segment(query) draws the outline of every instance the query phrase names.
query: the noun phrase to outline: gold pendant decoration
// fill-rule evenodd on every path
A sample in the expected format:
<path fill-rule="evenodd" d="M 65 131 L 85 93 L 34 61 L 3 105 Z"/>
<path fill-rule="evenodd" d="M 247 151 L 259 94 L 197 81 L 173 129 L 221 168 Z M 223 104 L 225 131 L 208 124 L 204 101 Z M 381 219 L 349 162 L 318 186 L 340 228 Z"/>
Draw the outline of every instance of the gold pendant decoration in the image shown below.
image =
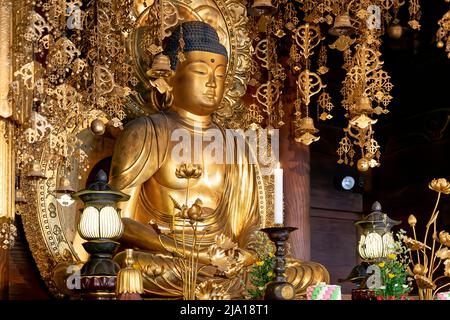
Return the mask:
<path fill-rule="evenodd" d="M 305 145 L 309 145 L 314 142 L 319 141 L 320 137 L 313 135 L 319 132 L 318 131 L 314 126 L 314 123 L 312 118 L 308 117 L 305 117 L 300 119 L 298 123 L 296 123 L 295 136 L 295 141 L 299 142 Z"/>
<path fill-rule="evenodd" d="M 438 23 L 439 27 L 436 34 L 437 40 L 437 47 L 440 48 L 444 48 L 447 53 L 447 56 L 450 60 L 450 11 L 449 9 L 439 21 Z"/>

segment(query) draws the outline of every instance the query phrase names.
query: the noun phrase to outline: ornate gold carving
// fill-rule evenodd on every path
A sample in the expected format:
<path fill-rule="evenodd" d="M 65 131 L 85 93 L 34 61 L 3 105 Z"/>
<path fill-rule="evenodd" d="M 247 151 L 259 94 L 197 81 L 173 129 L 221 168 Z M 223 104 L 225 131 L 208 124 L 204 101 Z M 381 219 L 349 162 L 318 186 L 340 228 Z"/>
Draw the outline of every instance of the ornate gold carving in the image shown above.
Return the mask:
<path fill-rule="evenodd" d="M 393 97 L 389 93 L 393 86 L 390 80 L 390 76 L 382 68 L 383 62 L 379 60 L 380 54 L 378 50 L 379 42 L 378 38 L 372 38 L 370 33 L 367 33 L 365 41 L 355 46 L 356 51 L 352 59 L 346 60 L 347 75 L 343 83 L 343 87 L 341 91 L 344 97 L 342 104 L 348 112 L 346 116 L 349 118 L 349 122 L 348 127 L 344 129 L 345 136 L 341 141 L 337 152 L 339 156 L 338 163 L 353 164 L 353 158 L 355 151 L 352 144 L 356 146 L 361 155 L 357 163 L 359 170 L 365 171 L 369 169 L 380 165 L 378 160 L 380 155 L 379 146 L 374 137 L 374 132 L 371 125 L 377 122 L 370 117 L 374 114 L 384 114 L 388 112 L 387 107 Z M 372 106 L 373 102 L 378 104 L 374 109 Z"/>
<path fill-rule="evenodd" d="M 438 22 L 439 28 L 436 34 L 437 38 L 437 44 L 438 48 L 444 48 L 447 53 L 448 58 L 450 59 L 450 10 L 449 9 L 444 15 Z"/>
<path fill-rule="evenodd" d="M 14 246 L 15 238 L 17 235 L 17 230 L 15 225 L 14 224 L 13 220 L 10 219 L 3 216 L 1 217 L 0 218 L 0 249 L 4 250 L 12 248 Z"/>

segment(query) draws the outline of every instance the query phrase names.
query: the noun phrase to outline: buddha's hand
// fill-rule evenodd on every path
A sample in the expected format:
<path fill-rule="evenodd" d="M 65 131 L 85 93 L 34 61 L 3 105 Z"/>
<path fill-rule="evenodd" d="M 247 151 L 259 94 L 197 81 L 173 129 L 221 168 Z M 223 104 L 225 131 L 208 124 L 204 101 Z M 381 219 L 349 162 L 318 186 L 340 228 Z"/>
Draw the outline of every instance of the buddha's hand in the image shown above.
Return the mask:
<path fill-rule="evenodd" d="M 210 259 L 211 265 L 217 267 L 218 273 L 219 275 L 223 275 L 229 278 L 233 277 L 245 266 L 252 263 L 252 258 L 249 257 L 250 253 L 242 249 L 238 248 L 237 244 L 233 242 L 230 238 L 222 234 L 215 237 L 215 243 L 209 248 L 208 253 Z"/>

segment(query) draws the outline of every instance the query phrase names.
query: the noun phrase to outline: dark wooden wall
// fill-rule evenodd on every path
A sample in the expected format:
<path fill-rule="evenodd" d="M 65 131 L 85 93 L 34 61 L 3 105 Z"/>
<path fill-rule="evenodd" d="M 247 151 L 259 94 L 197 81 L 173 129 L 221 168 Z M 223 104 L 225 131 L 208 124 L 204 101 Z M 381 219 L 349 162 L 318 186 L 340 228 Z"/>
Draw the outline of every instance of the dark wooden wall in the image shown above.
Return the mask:
<path fill-rule="evenodd" d="M 354 266 L 358 264 L 358 254 L 356 249 L 358 240 L 357 230 L 354 223 L 360 218 L 363 206 L 363 199 L 362 194 L 349 191 L 340 191 L 335 186 L 335 177 L 339 177 L 346 168 L 342 168 L 336 163 L 337 157 L 316 152 L 311 152 L 311 200 L 310 219 L 311 241 L 311 260 L 322 263 L 330 273 L 332 284 L 338 284 L 338 279 L 345 279 Z M 342 283 L 342 293 L 350 293 L 354 286 L 349 283 Z"/>

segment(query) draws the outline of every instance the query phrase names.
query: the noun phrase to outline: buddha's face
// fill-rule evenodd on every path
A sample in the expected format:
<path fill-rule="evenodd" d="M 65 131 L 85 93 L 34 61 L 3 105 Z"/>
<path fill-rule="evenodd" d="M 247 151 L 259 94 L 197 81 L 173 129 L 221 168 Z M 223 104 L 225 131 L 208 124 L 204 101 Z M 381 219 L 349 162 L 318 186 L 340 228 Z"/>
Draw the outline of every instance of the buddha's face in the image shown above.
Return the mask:
<path fill-rule="evenodd" d="M 181 108 L 193 114 L 202 116 L 209 115 L 217 109 L 222 99 L 224 91 L 224 85 L 226 74 L 227 59 L 224 55 L 201 51 L 193 51 L 185 53 L 186 60 L 182 63 L 178 63 L 176 71 L 171 83 L 173 88 L 174 104 L 177 108 Z"/>

